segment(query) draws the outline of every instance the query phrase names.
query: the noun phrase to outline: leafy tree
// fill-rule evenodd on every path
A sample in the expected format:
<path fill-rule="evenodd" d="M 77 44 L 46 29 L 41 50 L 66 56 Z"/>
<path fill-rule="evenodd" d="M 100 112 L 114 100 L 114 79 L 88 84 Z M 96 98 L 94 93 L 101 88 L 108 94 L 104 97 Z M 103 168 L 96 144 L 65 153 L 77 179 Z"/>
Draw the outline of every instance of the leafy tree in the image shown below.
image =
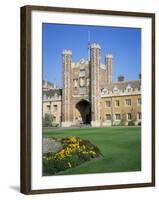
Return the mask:
<path fill-rule="evenodd" d="M 49 114 L 46 113 L 44 117 L 43 118 L 43 126 L 46 127 L 51 127 L 52 125 L 53 119 L 53 115 Z"/>
<path fill-rule="evenodd" d="M 121 119 L 120 124 L 121 126 L 125 126 L 126 124 L 126 113 L 122 113 L 121 115 Z"/>
<path fill-rule="evenodd" d="M 132 117 L 132 121 L 135 122 L 137 119 L 137 113 L 136 115 L 137 111 L 134 109 L 132 109 L 131 112 Z"/>
<path fill-rule="evenodd" d="M 128 126 L 134 126 L 135 124 L 133 120 L 132 120 L 128 122 Z"/>

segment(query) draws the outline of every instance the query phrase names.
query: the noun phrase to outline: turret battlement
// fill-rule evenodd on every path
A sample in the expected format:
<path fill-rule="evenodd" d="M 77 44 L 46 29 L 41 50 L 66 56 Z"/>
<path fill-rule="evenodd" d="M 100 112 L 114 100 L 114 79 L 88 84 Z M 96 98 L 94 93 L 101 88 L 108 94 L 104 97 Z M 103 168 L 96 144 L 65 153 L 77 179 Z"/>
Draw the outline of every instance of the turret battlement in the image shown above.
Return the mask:
<path fill-rule="evenodd" d="M 90 48 L 92 49 L 93 48 L 101 49 L 100 45 L 98 43 L 95 43 L 91 44 Z"/>
<path fill-rule="evenodd" d="M 111 54 L 106 54 L 106 58 L 113 58 L 113 55 Z"/>
<path fill-rule="evenodd" d="M 62 52 L 63 56 L 64 54 L 71 55 L 72 55 L 72 51 L 68 49 L 64 49 Z"/>

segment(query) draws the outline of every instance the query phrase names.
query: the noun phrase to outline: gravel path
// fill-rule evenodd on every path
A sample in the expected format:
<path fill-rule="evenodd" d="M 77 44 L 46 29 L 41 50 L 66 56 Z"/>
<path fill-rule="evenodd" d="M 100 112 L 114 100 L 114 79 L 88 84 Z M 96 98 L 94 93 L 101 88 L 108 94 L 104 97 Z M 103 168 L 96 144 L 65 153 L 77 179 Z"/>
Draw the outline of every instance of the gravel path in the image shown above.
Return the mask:
<path fill-rule="evenodd" d="M 61 148 L 62 150 L 62 146 L 60 142 L 55 140 L 51 138 L 43 138 L 43 154 L 51 152 L 58 152 Z"/>

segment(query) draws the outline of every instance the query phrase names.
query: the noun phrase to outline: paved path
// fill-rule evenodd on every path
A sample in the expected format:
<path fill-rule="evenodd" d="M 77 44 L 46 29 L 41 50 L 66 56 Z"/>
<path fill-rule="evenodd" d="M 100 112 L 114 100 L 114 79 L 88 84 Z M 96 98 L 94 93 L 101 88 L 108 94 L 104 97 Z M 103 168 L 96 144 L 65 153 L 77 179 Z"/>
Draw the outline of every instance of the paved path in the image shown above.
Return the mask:
<path fill-rule="evenodd" d="M 56 152 L 58 152 L 61 148 L 62 150 L 62 146 L 60 142 L 55 140 L 51 138 L 43 138 L 43 154 L 47 153 Z"/>

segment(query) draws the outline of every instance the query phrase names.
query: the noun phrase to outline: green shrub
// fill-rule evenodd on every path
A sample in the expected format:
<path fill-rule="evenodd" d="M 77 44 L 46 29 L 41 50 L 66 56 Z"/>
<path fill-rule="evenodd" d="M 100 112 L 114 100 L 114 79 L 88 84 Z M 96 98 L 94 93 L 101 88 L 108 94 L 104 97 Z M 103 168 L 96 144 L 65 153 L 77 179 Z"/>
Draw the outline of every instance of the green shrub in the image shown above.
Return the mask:
<path fill-rule="evenodd" d="M 70 157 L 68 162 L 72 163 L 71 164 L 71 167 L 77 166 L 78 165 L 82 163 L 83 162 L 79 159 L 79 155 L 76 153 L 75 153 L 71 156 L 73 157 Z"/>
<path fill-rule="evenodd" d="M 121 120 L 119 124 L 119 126 L 125 126 L 126 124 L 126 122 Z"/>
<path fill-rule="evenodd" d="M 119 126 L 125 126 L 126 124 L 127 119 L 126 118 L 126 113 L 122 113 L 121 116 L 121 120 L 119 124 Z"/>
<path fill-rule="evenodd" d="M 138 126 L 141 126 L 141 122 L 138 122 Z"/>
<path fill-rule="evenodd" d="M 57 169 L 55 166 L 55 165 L 54 161 L 48 161 L 44 159 L 43 160 L 43 174 L 45 175 L 49 175 L 57 173 L 58 170 Z"/>
<path fill-rule="evenodd" d="M 47 153 L 44 155 L 43 156 L 43 173 L 48 175 L 55 174 L 59 172 L 76 166 L 79 165 L 84 162 L 91 160 L 92 158 L 99 157 L 99 155 L 101 155 L 100 151 L 97 146 L 93 145 L 90 141 L 86 140 L 82 140 L 78 137 L 70 137 L 66 138 L 63 138 L 60 140 L 63 147 L 62 149 L 55 153 Z"/>
<path fill-rule="evenodd" d="M 52 127 L 59 127 L 59 124 L 57 123 L 52 123 Z"/>
<path fill-rule="evenodd" d="M 89 161 L 91 159 L 91 155 L 87 153 L 81 153 L 80 155 L 80 159 L 82 162 Z"/>
<path fill-rule="evenodd" d="M 52 127 L 53 123 L 52 125 L 53 119 L 53 115 L 49 114 L 46 113 L 44 117 L 43 118 L 43 127 Z"/>
<path fill-rule="evenodd" d="M 135 126 L 134 120 L 133 122 L 132 120 L 128 122 L 128 126 Z"/>
<path fill-rule="evenodd" d="M 44 117 L 43 118 L 43 127 L 58 127 L 59 125 L 59 123 L 53 122 L 53 115 L 49 114 L 46 113 Z"/>

